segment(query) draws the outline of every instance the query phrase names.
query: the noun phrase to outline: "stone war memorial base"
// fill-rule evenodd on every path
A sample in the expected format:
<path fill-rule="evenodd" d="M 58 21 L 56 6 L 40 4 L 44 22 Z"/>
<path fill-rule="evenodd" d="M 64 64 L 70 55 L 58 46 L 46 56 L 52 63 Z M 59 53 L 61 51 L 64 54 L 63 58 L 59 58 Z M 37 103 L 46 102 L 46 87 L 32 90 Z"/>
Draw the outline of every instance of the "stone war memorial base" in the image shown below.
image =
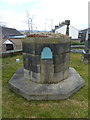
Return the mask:
<path fill-rule="evenodd" d="M 24 68 L 20 68 L 20 69 L 16 71 L 16 72 L 12 77 L 9 82 L 9 86 L 11 90 L 20 95 L 28 100 L 61 100 L 66 99 L 81 88 L 83 87 L 85 82 L 84 81 L 80 75 L 78 74 L 74 68 L 69 68 L 70 76 L 66 79 L 63 80 L 58 83 L 54 84 L 46 84 L 36 83 L 29 80 L 25 78 L 24 77 Z"/>

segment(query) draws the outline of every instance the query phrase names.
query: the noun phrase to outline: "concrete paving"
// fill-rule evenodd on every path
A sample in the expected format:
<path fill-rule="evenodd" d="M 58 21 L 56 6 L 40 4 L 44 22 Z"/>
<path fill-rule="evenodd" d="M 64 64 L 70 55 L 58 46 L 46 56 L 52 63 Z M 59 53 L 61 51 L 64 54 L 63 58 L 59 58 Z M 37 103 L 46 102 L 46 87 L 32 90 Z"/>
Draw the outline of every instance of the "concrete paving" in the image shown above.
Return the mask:
<path fill-rule="evenodd" d="M 77 49 L 73 49 L 69 52 L 74 53 L 81 53 L 82 55 L 83 50 Z"/>
<path fill-rule="evenodd" d="M 11 90 L 27 99 L 28 100 L 59 100 L 66 99 L 74 93 L 84 86 L 84 81 L 80 75 L 76 72 L 74 68 L 69 68 L 70 76 L 66 79 L 56 84 L 42 84 L 33 82 L 25 78 L 24 77 L 24 69 L 22 68 L 16 71 L 16 72 L 12 77 L 9 82 L 9 86 Z"/>

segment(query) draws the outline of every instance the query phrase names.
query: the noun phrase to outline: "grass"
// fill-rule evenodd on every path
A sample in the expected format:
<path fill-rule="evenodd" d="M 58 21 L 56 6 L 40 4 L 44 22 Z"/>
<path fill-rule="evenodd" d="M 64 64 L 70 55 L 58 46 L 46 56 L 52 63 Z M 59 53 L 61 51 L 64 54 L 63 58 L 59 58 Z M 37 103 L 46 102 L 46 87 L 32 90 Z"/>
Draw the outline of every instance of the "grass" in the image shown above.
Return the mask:
<path fill-rule="evenodd" d="M 75 40 L 71 40 L 71 45 L 85 45 L 85 43 L 81 43 L 80 41 Z"/>
<path fill-rule="evenodd" d="M 88 116 L 88 65 L 80 61 L 81 57 L 81 55 L 79 54 L 73 54 L 72 52 L 71 57 L 71 67 L 74 67 L 79 73 L 83 78 L 85 81 L 85 86 L 76 93 L 66 100 L 58 101 L 28 101 L 20 96 L 12 92 L 8 87 L 8 82 L 16 70 L 22 67 L 23 62 L 22 59 L 22 55 L 19 55 L 12 57 L 3 58 L 3 62 L 2 67 L 3 65 L 2 71 L 3 69 L 2 78 L 3 78 L 2 81 L 3 87 L 2 91 L 3 97 L 3 105 L 2 114 L 3 118 L 87 118 Z M 15 61 L 17 57 L 18 58 L 22 61 L 20 63 L 16 63 Z"/>

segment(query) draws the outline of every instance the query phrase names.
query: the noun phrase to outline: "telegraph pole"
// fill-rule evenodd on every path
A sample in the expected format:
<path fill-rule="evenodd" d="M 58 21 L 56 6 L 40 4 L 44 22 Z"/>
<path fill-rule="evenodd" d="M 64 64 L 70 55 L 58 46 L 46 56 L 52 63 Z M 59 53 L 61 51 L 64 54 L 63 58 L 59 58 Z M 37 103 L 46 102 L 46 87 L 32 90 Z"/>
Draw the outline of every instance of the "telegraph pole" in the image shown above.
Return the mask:
<path fill-rule="evenodd" d="M 25 12 L 27 12 L 28 24 L 29 33 L 31 34 L 33 29 L 33 24 L 32 26 L 33 21 L 33 17 L 34 16 L 30 17 L 28 11 Z"/>

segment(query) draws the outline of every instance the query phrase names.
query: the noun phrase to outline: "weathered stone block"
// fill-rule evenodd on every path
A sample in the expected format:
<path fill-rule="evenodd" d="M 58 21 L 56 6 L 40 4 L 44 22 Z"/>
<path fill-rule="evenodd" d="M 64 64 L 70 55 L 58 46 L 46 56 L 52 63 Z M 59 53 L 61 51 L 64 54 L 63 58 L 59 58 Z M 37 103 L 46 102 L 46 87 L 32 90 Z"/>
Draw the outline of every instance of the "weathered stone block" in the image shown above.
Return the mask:
<path fill-rule="evenodd" d="M 35 65 L 40 64 L 40 55 L 28 55 L 28 59 L 30 64 L 34 64 Z"/>
<path fill-rule="evenodd" d="M 68 44 L 65 44 L 64 48 L 64 52 L 69 53 L 70 53 L 70 43 L 66 43 Z"/>
<path fill-rule="evenodd" d="M 55 55 L 59 55 L 63 53 L 69 53 L 70 52 L 70 48 L 68 48 L 69 46 L 69 44 L 67 43 L 64 44 L 64 43 L 60 44 L 53 44 L 53 54 Z"/>
<path fill-rule="evenodd" d="M 24 78 L 31 80 L 30 79 L 30 71 L 26 69 L 24 69 Z"/>
<path fill-rule="evenodd" d="M 64 46 L 66 45 L 62 44 L 59 44 L 59 46 L 57 50 L 58 50 L 58 54 L 60 55 L 60 54 L 64 53 Z"/>
<path fill-rule="evenodd" d="M 55 73 L 54 74 L 54 79 L 55 83 L 57 83 L 63 80 L 64 79 L 64 75 L 62 70 L 61 72 Z"/>
<path fill-rule="evenodd" d="M 57 49 L 55 48 L 57 48 L 55 43 L 54 45 L 53 43 L 52 48 L 53 55 L 56 55 L 57 53 Z"/>
<path fill-rule="evenodd" d="M 38 83 L 40 83 L 40 73 L 31 72 L 31 81 Z"/>
<path fill-rule="evenodd" d="M 23 51 L 26 53 L 34 54 L 35 48 L 34 44 L 24 43 L 23 44 Z"/>
<path fill-rule="evenodd" d="M 54 64 L 54 73 L 58 73 L 59 72 L 64 71 L 64 64 Z"/>
<path fill-rule="evenodd" d="M 67 61 L 67 53 L 63 53 L 62 55 L 63 59 L 62 57 L 64 63 L 65 62 Z"/>
<path fill-rule="evenodd" d="M 69 69 L 66 69 L 64 72 L 64 79 L 68 78 L 70 76 Z"/>
<path fill-rule="evenodd" d="M 42 56 L 38 55 L 36 55 L 32 57 L 32 64 L 36 64 L 34 65 L 40 64 L 40 57 Z"/>
<path fill-rule="evenodd" d="M 64 45 L 62 44 L 53 44 L 53 55 L 59 55 L 64 52 Z"/>
<path fill-rule="evenodd" d="M 63 61 L 66 62 L 70 61 L 70 53 L 64 53 L 63 56 Z"/>
<path fill-rule="evenodd" d="M 41 55 L 41 51 L 43 44 L 41 44 L 35 43 L 35 55 Z"/>
<path fill-rule="evenodd" d="M 63 68 L 64 72 L 66 69 L 69 69 L 69 67 L 66 63 L 65 61 Z"/>
<path fill-rule="evenodd" d="M 69 61 L 70 61 L 70 53 L 66 53 L 66 62 Z"/>
<path fill-rule="evenodd" d="M 32 64 L 30 65 L 30 69 L 32 72 L 39 73 L 40 73 L 40 65 L 36 65 Z"/>
<path fill-rule="evenodd" d="M 65 63 L 64 61 L 64 70 L 67 69 L 69 69 L 70 61 L 66 61 Z"/>
<path fill-rule="evenodd" d="M 23 56 L 23 64 L 25 69 L 29 70 L 29 67 L 28 58 L 25 54 L 25 56 Z"/>
<path fill-rule="evenodd" d="M 42 60 L 41 63 L 41 79 L 40 77 L 41 81 L 39 82 L 44 83 L 52 83 L 54 71 L 54 65 L 52 60 Z"/>
<path fill-rule="evenodd" d="M 53 63 L 56 64 L 63 64 L 64 60 L 63 62 L 63 58 L 62 54 L 60 55 L 54 55 L 53 58 Z"/>

